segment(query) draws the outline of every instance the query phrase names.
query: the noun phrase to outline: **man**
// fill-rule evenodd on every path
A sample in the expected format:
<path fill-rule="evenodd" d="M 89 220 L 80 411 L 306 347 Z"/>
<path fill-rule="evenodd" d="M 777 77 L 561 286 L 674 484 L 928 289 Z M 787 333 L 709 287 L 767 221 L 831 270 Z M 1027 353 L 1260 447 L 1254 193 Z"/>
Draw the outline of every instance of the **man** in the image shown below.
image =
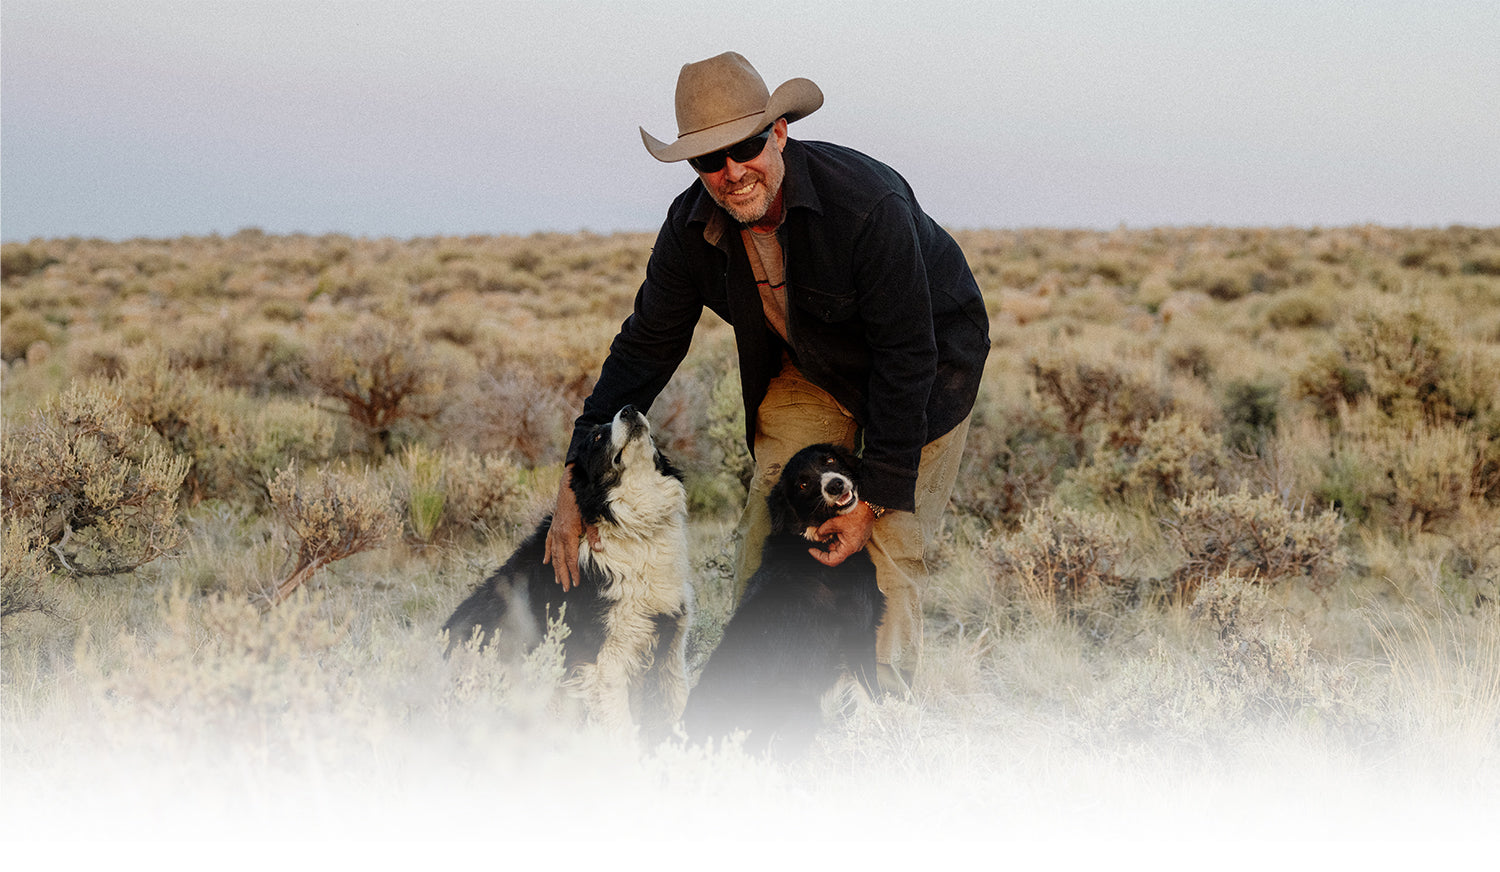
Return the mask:
<path fill-rule="evenodd" d="M 835 543 L 822 559 L 832 566 L 868 546 L 888 605 L 876 647 L 881 688 L 905 696 L 920 647 L 925 542 L 935 535 L 954 484 L 989 343 L 987 314 L 977 285 L 956 242 L 921 210 L 909 186 L 894 170 L 858 152 L 833 144 L 789 140 L 788 125 L 821 107 L 823 95 L 814 82 L 796 77 L 771 92 L 746 59 L 731 52 L 682 67 L 676 90 L 677 141 L 667 144 L 640 130 L 647 151 L 662 162 L 688 160 L 698 177 L 673 203 L 657 238 L 631 316 L 623 323 L 575 428 L 567 459 L 576 458 L 583 434 L 628 402 L 647 409 L 689 350 L 694 328 L 705 305 L 734 326 L 749 442 L 757 466 L 743 516 L 735 581 L 740 592 L 757 566 L 769 526 L 765 498 L 787 459 L 805 445 L 827 441 L 861 449 L 864 499 L 854 511 L 828 522 L 818 533 Z M 584 533 L 566 476 L 558 496 L 546 557 L 565 589 L 577 582 L 577 547 Z"/>

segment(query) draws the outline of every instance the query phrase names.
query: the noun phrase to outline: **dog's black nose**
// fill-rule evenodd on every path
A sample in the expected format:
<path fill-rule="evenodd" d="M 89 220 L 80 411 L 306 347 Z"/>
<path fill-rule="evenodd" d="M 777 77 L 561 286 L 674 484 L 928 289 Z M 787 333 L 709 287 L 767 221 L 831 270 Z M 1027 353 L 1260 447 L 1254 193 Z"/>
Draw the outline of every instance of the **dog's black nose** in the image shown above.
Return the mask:
<path fill-rule="evenodd" d="M 629 417 L 637 413 L 636 407 L 632 404 L 628 404 L 619 411 L 619 415 L 622 417 Z"/>
<path fill-rule="evenodd" d="M 847 483 L 843 478 L 839 477 L 830 479 L 827 483 L 826 488 L 827 492 L 832 495 L 838 495 L 843 493 L 846 489 Z"/>

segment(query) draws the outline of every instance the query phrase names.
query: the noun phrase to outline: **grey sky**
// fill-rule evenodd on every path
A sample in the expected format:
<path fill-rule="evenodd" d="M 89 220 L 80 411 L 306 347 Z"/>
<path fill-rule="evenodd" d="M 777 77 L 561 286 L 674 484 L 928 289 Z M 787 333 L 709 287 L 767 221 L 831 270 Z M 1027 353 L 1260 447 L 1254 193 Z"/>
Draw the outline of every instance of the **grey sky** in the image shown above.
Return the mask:
<path fill-rule="evenodd" d="M 637 125 L 668 141 L 676 137 L 671 96 L 680 65 L 732 48 L 747 56 L 772 86 L 806 75 L 824 88 L 826 105 L 791 129 L 793 137 L 839 141 L 884 160 L 908 177 L 927 211 L 949 227 L 1220 225 L 1500 225 L 1500 2 L 843 2 L 759 2 L 745 5 L 678 2 L 88 2 L 5 0 L 0 23 L 0 233 L 5 240 L 74 235 L 114 238 L 233 232 L 238 229 L 393 236 L 656 228 L 672 196 L 692 180 L 684 164 L 658 164 L 641 147 Z"/>

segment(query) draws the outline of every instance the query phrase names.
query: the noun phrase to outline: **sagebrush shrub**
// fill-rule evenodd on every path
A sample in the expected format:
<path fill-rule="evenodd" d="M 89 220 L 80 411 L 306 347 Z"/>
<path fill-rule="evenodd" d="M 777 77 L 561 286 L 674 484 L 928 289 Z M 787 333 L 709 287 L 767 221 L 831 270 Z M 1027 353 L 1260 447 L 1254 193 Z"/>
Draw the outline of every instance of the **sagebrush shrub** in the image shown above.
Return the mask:
<path fill-rule="evenodd" d="M 1335 321 L 1336 308 L 1333 301 L 1327 295 L 1310 291 L 1281 293 L 1269 304 L 1265 312 L 1267 325 L 1276 330 L 1319 328 L 1329 328 Z"/>
<path fill-rule="evenodd" d="M 51 571 L 43 550 L 46 544 L 34 517 L 6 517 L 3 529 L 3 542 L 0 546 L 0 617 L 31 611 L 49 611 L 50 603 L 46 588 L 51 576 Z"/>
<path fill-rule="evenodd" d="M 1407 426 L 1424 421 L 1462 423 L 1485 418 L 1500 407 L 1500 364 L 1491 352 L 1461 347 L 1450 331 L 1424 312 L 1413 308 L 1371 307 L 1355 313 L 1349 324 L 1337 331 L 1338 350 L 1315 357 L 1296 377 L 1296 395 L 1311 399 L 1330 421 L 1336 420 L 1341 406 L 1368 399 L 1395 425 Z"/>
<path fill-rule="evenodd" d="M 1272 493 L 1253 494 L 1243 490 L 1234 493 L 1200 492 L 1174 502 L 1175 517 L 1158 519 L 1166 534 L 1182 551 L 1186 559 L 1174 575 L 1178 594 L 1190 597 L 1205 580 L 1224 575 L 1250 576 L 1265 584 L 1301 576 L 1316 586 L 1326 584 L 1346 567 L 1347 558 L 1339 542 L 1345 521 L 1331 508 L 1312 515 L 1300 507 L 1292 508 Z"/>
<path fill-rule="evenodd" d="M 1342 426 L 1325 463 L 1324 479 L 1315 490 L 1321 496 L 1349 506 L 1352 515 L 1365 522 L 1404 533 L 1437 529 L 1458 518 L 1468 500 L 1482 495 L 1484 462 L 1489 450 L 1488 439 L 1466 427 L 1444 422 L 1433 423 L 1419 422 L 1401 429 L 1392 425 L 1376 410 L 1355 409 L 1341 416 Z"/>
<path fill-rule="evenodd" d="M 1339 334 L 1340 343 L 1347 357 L 1362 369 L 1369 384 L 1372 398 L 1386 414 L 1398 422 L 1431 419 L 1451 420 L 1454 414 L 1453 401 L 1445 381 L 1455 351 L 1450 333 L 1421 312 L 1414 310 L 1390 313 L 1367 310 L 1355 314 L 1352 324 Z"/>
<path fill-rule="evenodd" d="M 1041 353 L 1028 358 L 1027 365 L 1039 397 L 1060 411 L 1063 431 L 1073 443 L 1075 457 L 1082 458 L 1086 450 L 1084 428 L 1108 409 L 1123 385 L 1123 376 L 1117 370 L 1076 357 L 1053 353 Z"/>
<path fill-rule="evenodd" d="M 156 595 L 156 630 L 148 635 L 122 631 L 117 638 L 96 640 L 86 635 L 80 640 L 77 666 L 108 710 L 153 724 L 215 739 L 251 737 L 264 743 L 268 729 L 281 739 L 270 746 L 283 748 L 287 732 L 295 738 L 301 715 L 326 715 L 345 696 L 338 691 L 349 673 L 325 668 L 325 659 L 349 642 L 351 617 L 330 615 L 318 595 L 293 600 L 266 614 L 242 597 L 219 595 L 202 597 L 174 587 Z"/>
<path fill-rule="evenodd" d="M 1130 579 L 1128 572 L 1128 540 L 1114 516 L 1079 510 L 1050 501 L 1026 515 L 1017 531 L 1000 539 L 993 548 L 994 567 L 998 576 L 1015 580 L 1027 594 L 1048 602 L 1069 603 L 1098 590 L 1123 587 Z"/>
<path fill-rule="evenodd" d="M 1067 482 L 1102 498 L 1104 502 L 1152 506 L 1184 497 L 1193 492 L 1213 487 L 1226 462 L 1221 435 L 1206 430 L 1178 413 L 1147 423 L 1138 440 L 1117 444 L 1108 440 L 1094 451 L 1091 464 L 1067 472 Z"/>
<path fill-rule="evenodd" d="M 497 372 L 481 374 L 476 380 L 458 386 L 439 418 L 439 424 L 448 437 L 448 444 L 459 444 L 480 455 L 514 455 L 533 465 L 560 461 L 567 450 L 573 420 L 582 401 L 572 386 L 524 367 L 508 366 Z"/>
<path fill-rule="evenodd" d="M 1279 414 L 1280 390 L 1278 385 L 1265 381 L 1248 381 L 1235 379 L 1225 384 L 1222 393 L 1222 411 L 1225 426 L 1224 441 L 1227 447 L 1237 451 L 1259 454 L 1268 440 L 1276 435 Z"/>
<path fill-rule="evenodd" d="M 234 389 L 217 387 L 197 371 L 178 368 L 164 354 L 148 352 L 132 360 L 126 371 L 114 381 L 126 410 L 136 421 L 157 431 L 177 454 L 192 460 L 184 485 L 190 500 L 217 499 L 263 506 L 268 504 L 268 484 L 278 470 L 297 463 L 314 464 L 327 460 L 332 451 L 335 432 L 330 417 L 306 401 L 274 397 L 252 398 Z"/>
<path fill-rule="evenodd" d="M 1043 417 L 1033 404 L 1025 402 L 1003 407 L 993 391 L 982 387 L 973 413 L 960 476 L 955 484 L 952 500 L 959 512 L 973 515 L 992 525 L 1013 527 L 1030 507 L 1046 499 L 1053 491 L 1057 471 L 1072 460 L 1072 446 Z"/>
<path fill-rule="evenodd" d="M 40 316 L 32 312 L 22 311 L 6 317 L 0 327 L 0 359 L 7 363 L 26 358 L 28 352 L 36 343 L 55 341 L 57 330 Z"/>
<path fill-rule="evenodd" d="M 1171 396 L 1142 374 L 1108 361 L 1097 361 L 1076 353 L 1048 351 L 1031 355 L 1026 363 L 1039 399 L 1060 411 L 1062 429 L 1073 445 L 1076 459 L 1086 459 L 1087 443 L 1086 431 L 1092 424 L 1102 423 L 1106 431 L 1105 439 L 1108 444 L 1119 447 L 1137 443 L 1149 423 L 1170 413 L 1173 407 Z"/>
<path fill-rule="evenodd" d="M 1371 389 L 1364 373 L 1349 362 L 1341 351 L 1331 351 L 1313 356 L 1304 367 L 1295 373 L 1291 390 L 1293 398 L 1308 401 L 1324 421 L 1337 422 L 1341 410 L 1354 403 Z"/>
<path fill-rule="evenodd" d="M 288 527 L 293 543 L 289 570 L 268 597 L 272 605 L 281 603 L 320 569 L 334 562 L 381 545 L 396 528 L 397 520 L 388 492 L 371 484 L 368 476 L 332 471 L 322 471 L 305 478 L 290 468 L 280 472 L 270 484 L 270 496 L 278 518 Z"/>
<path fill-rule="evenodd" d="M 28 423 L 9 433 L 0 445 L 0 481 L 7 518 L 34 524 L 35 540 L 46 544 L 44 555 L 49 566 L 69 575 L 110 575 L 126 572 L 174 551 L 183 535 L 178 521 L 178 494 L 188 469 L 189 460 L 172 454 L 150 430 L 136 425 L 126 413 L 117 394 L 106 385 L 91 382 L 72 386 L 59 398 L 31 415 Z"/>
<path fill-rule="evenodd" d="M 1310 711 L 1336 722 L 1353 718 L 1353 685 L 1345 669 L 1323 666 L 1311 653 L 1311 636 L 1305 628 L 1291 626 L 1283 619 L 1273 623 L 1269 619 L 1270 603 L 1263 587 L 1252 578 L 1232 572 L 1208 579 L 1196 592 L 1190 614 L 1196 619 L 1210 622 L 1216 631 L 1215 682 L 1234 690 L 1247 714 L 1274 714 L 1284 717 Z"/>
<path fill-rule="evenodd" d="M 0 279 L 10 279 L 26 277 L 60 261 L 47 251 L 45 247 L 29 243 L 7 243 L 0 247 Z"/>
<path fill-rule="evenodd" d="M 365 436 L 365 451 L 380 457 L 390 450 L 393 426 L 405 419 L 430 420 L 441 411 L 440 400 L 447 378 L 427 347 L 413 332 L 379 316 L 364 316 L 352 328 L 334 327 L 325 331 L 306 356 L 307 380 L 321 393 L 339 403 Z"/>
<path fill-rule="evenodd" d="M 419 543 L 447 542 L 499 532 L 534 523 L 535 490 L 526 471 L 505 456 L 479 455 L 462 448 L 440 453 L 419 445 L 408 446 L 388 468 L 392 494 L 404 517 L 406 534 Z"/>

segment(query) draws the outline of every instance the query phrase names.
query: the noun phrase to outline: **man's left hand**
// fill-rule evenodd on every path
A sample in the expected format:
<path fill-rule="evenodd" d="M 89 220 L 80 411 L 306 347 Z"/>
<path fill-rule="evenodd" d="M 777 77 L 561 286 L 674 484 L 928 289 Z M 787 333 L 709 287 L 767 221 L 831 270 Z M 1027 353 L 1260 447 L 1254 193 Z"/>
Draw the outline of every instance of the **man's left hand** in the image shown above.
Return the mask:
<path fill-rule="evenodd" d="M 862 500 L 848 513 L 834 517 L 818 528 L 816 535 L 822 541 L 831 543 L 827 551 L 812 548 L 808 551 L 818 561 L 830 567 L 839 565 L 850 556 L 863 548 L 870 538 L 875 518 L 870 506 Z"/>

